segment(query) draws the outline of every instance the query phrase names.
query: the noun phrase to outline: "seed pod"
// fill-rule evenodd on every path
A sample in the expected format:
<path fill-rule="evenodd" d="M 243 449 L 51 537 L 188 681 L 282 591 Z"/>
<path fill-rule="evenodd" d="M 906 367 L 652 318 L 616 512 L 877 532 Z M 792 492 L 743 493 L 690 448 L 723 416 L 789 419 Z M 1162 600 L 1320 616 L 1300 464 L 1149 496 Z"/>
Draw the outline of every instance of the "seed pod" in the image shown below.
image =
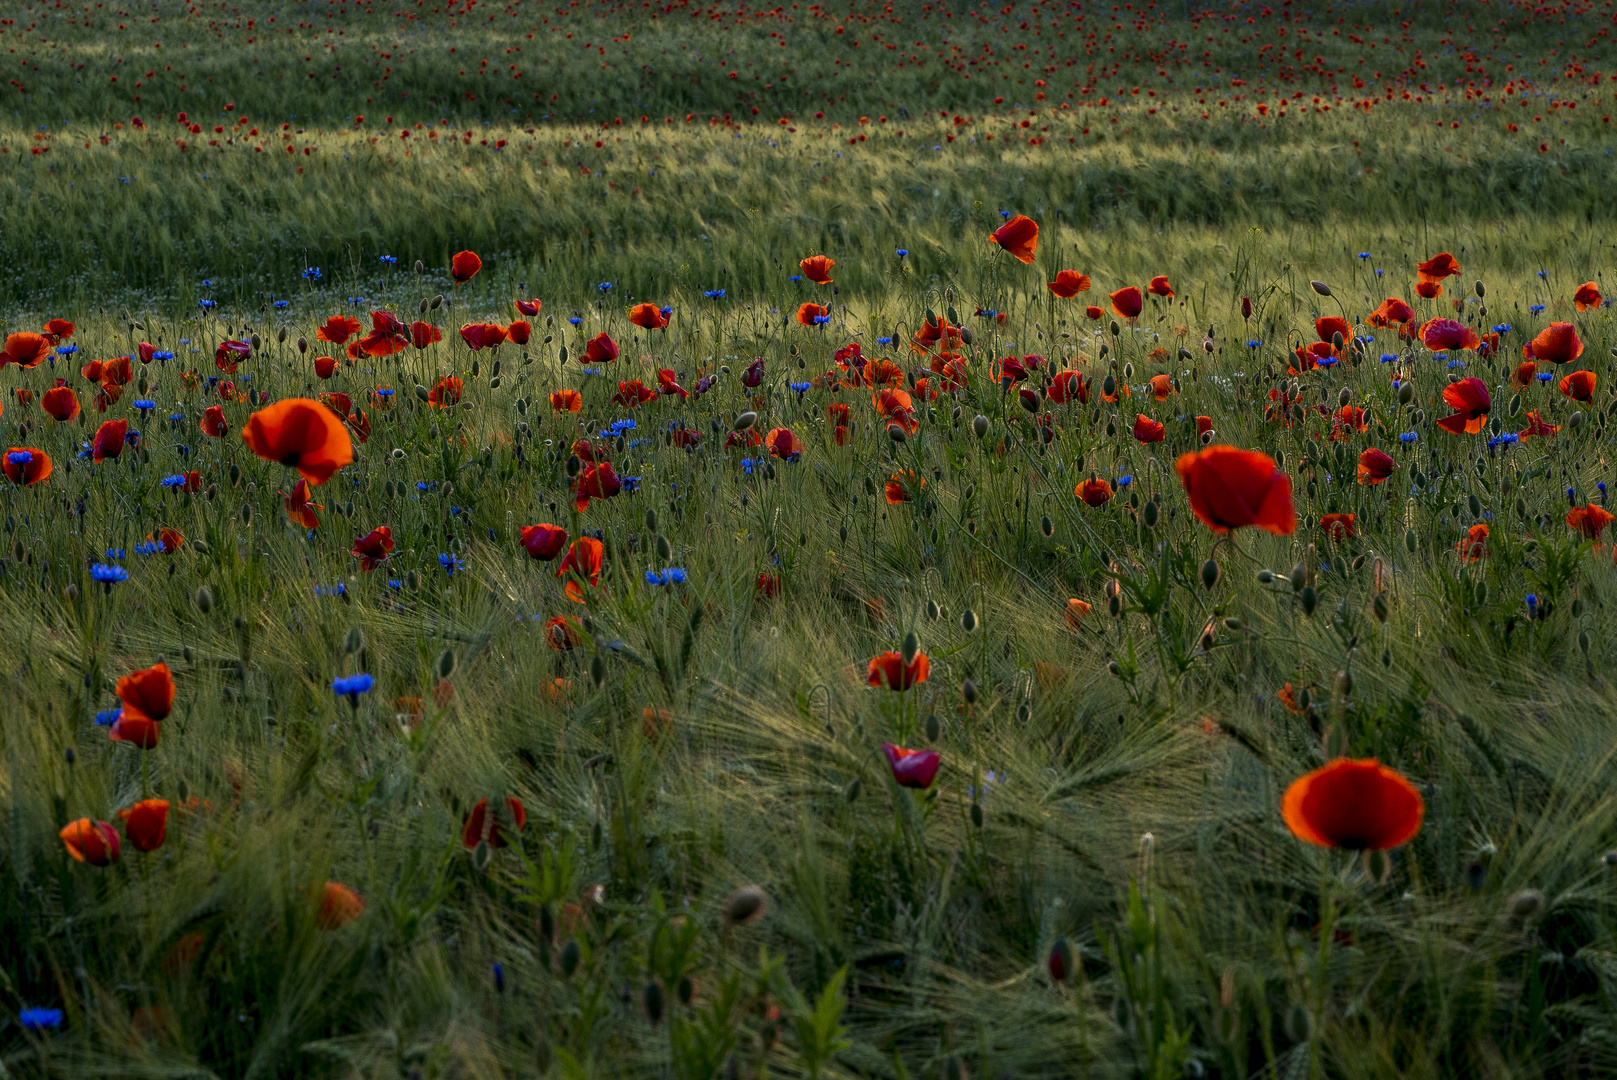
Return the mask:
<path fill-rule="evenodd" d="M 1485 297 L 1486 291 L 1483 281 L 1477 278 L 1474 282 L 1474 291 L 1479 299 Z"/>
<path fill-rule="evenodd" d="M 757 922 L 766 914 L 768 905 L 768 895 L 756 885 L 745 885 L 732 892 L 725 901 L 723 912 L 726 923 L 733 925 L 741 925 Z"/>
<path fill-rule="evenodd" d="M 247 525 L 251 525 L 252 521 L 253 511 L 251 504 L 243 504 L 240 510 L 240 518 L 243 524 Z"/>
<path fill-rule="evenodd" d="M 431 298 L 430 309 L 435 310 L 444 304 L 445 298 L 443 294 L 437 294 Z"/>
<path fill-rule="evenodd" d="M 1575 430 L 1583 425 L 1585 418 L 1585 414 L 1581 411 L 1575 411 L 1568 416 L 1567 423 L 1569 429 Z"/>
<path fill-rule="evenodd" d="M 925 609 L 926 613 L 926 617 L 930 620 L 935 620 L 939 618 L 941 614 L 941 610 L 934 600 L 928 599 Z"/>
<path fill-rule="evenodd" d="M 1120 336 L 1121 331 L 1121 327 L 1119 323 L 1116 319 L 1110 321 L 1109 329 L 1111 334 L 1114 339 Z"/>
<path fill-rule="evenodd" d="M 419 301 L 418 308 L 418 313 L 424 315 L 429 311 L 429 300 L 424 297 Z"/>
<path fill-rule="evenodd" d="M 887 434 L 890 440 L 896 443 L 904 443 L 907 439 L 907 434 L 904 428 L 901 424 L 895 422 L 888 425 L 887 430 Z"/>

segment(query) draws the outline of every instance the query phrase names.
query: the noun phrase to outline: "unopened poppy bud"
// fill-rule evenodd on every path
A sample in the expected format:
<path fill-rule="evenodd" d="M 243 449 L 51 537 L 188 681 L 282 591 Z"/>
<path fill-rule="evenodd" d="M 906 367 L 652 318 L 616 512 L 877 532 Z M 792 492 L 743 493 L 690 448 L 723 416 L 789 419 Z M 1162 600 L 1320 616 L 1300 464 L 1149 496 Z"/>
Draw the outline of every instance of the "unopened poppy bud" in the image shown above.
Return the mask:
<path fill-rule="evenodd" d="M 845 801 L 850 804 L 856 801 L 862 792 L 862 786 L 861 781 L 855 779 L 846 786 L 843 793 Z"/>
<path fill-rule="evenodd" d="M 79 597 L 80 591 L 75 583 L 68 583 L 63 590 L 63 595 L 66 600 L 70 602 L 76 601 Z"/>
<path fill-rule="evenodd" d="M 288 328 L 284 326 L 277 331 L 277 340 L 279 344 L 284 344 L 288 336 Z"/>
<path fill-rule="evenodd" d="M 308 344 L 306 338 L 300 336 L 296 343 L 300 353 L 306 353 L 308 349 Z"/>
<path fill-rule="evenodd" d="M 569 477 L 576 477 L 580 471 L 581 465 L 581 460 L 575 453 L 568 457 L 566 464 L 566 472 Z"/>
<path fill-rule="evenodd" d="M 745 885 L 732 892 L 725 901 L 723 912 L 725 921 L 731 925 L 741 925 L 757 922 L 766 914 L 768 905 L 768 895 L 756 885 Z"/>
<path fill-rule="evenodd" d="M 1293 566 L 1288 577 L 1294 590 L 1300 590 L 1307 584 L 1308 578 L 1308 573 L 1306 565 L 1302 561 Z"/>
<path fill-rule="evenodd" d="M 1122 601 L 1120 595 L 1113 595 L 1108 598 L 1108 613 L 1111 618 L 1120 618 L 1123 611 Z"/>
<path fill-rule="evenodd" d="M 1121 327 L 1119 323 L 1116 319 L 1110 321 L 1109 329 L 1113 338 L 1119 337 L 1121 332 Z"/>
<path fill-rule="evenodd" d="M 1300 1044 L 1309 1042 L 1314 1032 L 1314 1023 L 1313 1016 L 1303 1004 L 1299 1003 L 1293 1005 L 1287 1012 L 1283 1026 L 1286 1037 L 1294 1043 Z"/>
<path fill-rule="evenodd" d="M 1304 586 L 1300 595 L 1301 606 L 1305 615 L 1312 616 L 1317 607 L 1318 601 L 1317 593 L 1313 586 Z"/>
<path fill-rule="evenodd" d="M 1544 904 L 1544 895 L 1536 888 L 1524 888 L 1511 895 L 1508 904 L 1508 912 L 1511 918 L 1523 922 L 1531 920 L 1542 911 Z"/>
<path fill-rule="evenodd" d="M 250 525 L 252 521 L 253 511 L 251 504 L 243 504 L 240 511 L 240 518 L 243 524 Z"/>
<path fill-rule="evenodd" d="M 1418 543 L 1416 531 L 1412 528 L 1406 531 L 1405 538 L 1405 545 L 1407 550 L 1412 554 L 1416 552 Z"/>
<path fill-rule="evenodd" d="M 901 443 L 905 442 L 907 438 L 907 434 L 904 428 L 901 424 L 895 422 L 887 426 L 887 434 L 890 440 L 896 443 Z"/>
<path fill-rule="evenodd" d="M 1335 677 L 1335 686 L 1337 694 L 1342 697 L 1346 697 L 1352 695 L 1353 685 L 1353 680 L 1350 672 L 1344 670 L 1337 673 Z"/>
<path fill-rule="evenodd" d="M 1323 297 L 1331 297 L 1333 294 L 1330 286 L 1322 281 L 1312 280 L 1310 285 L 1314 292 Z"/>
<path fill-rule="evenodd" d="M 960 335 L 962 343 L 969 346 L 974 343 L 974 333 L 970 327 L 960 327 Z M 894 348 L 897 349 L 897 341 L 895 336 Z"/>
<path fill-rule="evenodd" d="M 1372 600 L 1372 612 L 1379 623 L 1385 624 L 1389 615 L 1389 607 L 1386 595 L 1382 593 L 1377 593 Z"/>
<path fill-rule="evenodd" d="M 1480 279 L 1474 280 L 1474 291 L 1479 299 L 1485 297 L 1486 291 L 1484 283 Z"/>
<path fill-rule="evenodd" d="M 970 817 L 974 827 L 981 828 L 984 821 L 984 813 L 980 803 L 972 802 L 970 810 Z"/>
<path fill-rule="evenodd" d="M 575 973 L 581 958 L 581 950 L 577 940 L 570 940 L 563 949 L 560 960 L 561 964 L 561 972 L 564 977 L 569 978 Z"/>
<path fill-rule="evenodd" d="M 429 400 L 429 391 L 424 385 L 418 384 L 415 387 L 416 398 L 424 402 Z"/>
<path fill-rule="evenodd" d="M 979 692 L 974 680 L 966 679 L 961 683 L 961 691 L 962 699 L 968 704 L 974 704 L 978 700 Z"/>
<path fill-rule="evenodd" d="M 1401 405 L 1408 405 L 1413 401 L 1414 395 L 1414 386 L 1412 382 L 1405 381 L 1400 384 L 1398 391 L 1398 400 Z"/>
<path fill-rule="evenodd" d="M 985 438 L 989 432 L 990 426 L 990 422 L 986 416 L 979 414 L 974 417 L 972 424 L 974 434 L 980 439 Z"/>
<path fill-rule="evenodd" d="M 1587 629 L 1580 629 L 1577 639 L 1577 642 L 1581 652 L 1587 657 L 1591 647 L 1591 640 L 1589 635 Z"/>
<path fill-rule="evenodd" d="M 1204 589 L 1211 591 L 1217 584 L 1221 576 L 1221 569 L 1215 558 L 1209 558 L 1203 563 L 1200 573 L 1201 581 Z"/>
<path fill-rule="evenodd" d="M 1053 536 L 1053 524 L 1048 515 L 1044 515 L 1041 520 L 1041 531 L 1046 538 Z"/>
<path fill-rule="evenodd" d="M 445 298 L 443 294 L 437 294 L 432 297 L 430 304 L 430 309 L 435 310 L 444 304 Z"/>
<path fill-rule="evenodd" d="M 653 1026 L 659 1024 L 663 1014 L 665 1002 L 663 988 L 658 980 L 654 979 L 647 984 L 643 993 L 643 1002 L 647 1018 Z"/>
<path fill-rule="evenodd" d="M 448 679 L 453 673 L 456 666 L 456 656 L 452 649 L 444 649 L 436 660 L 436 671 L 440 679 Z"/>
<path fill-rule="evenodd" d="M 250 341 L 253 351 L 256 352 L 261 348 L 262 344 L 261 336 L 255 332 L 250 336 Z"/>
<path fill-rule="evenodd" d="M 1159 513 L 1157 505 L 1154 501 L 1148 501 L 1145 505 L 1141 515 L 1143 524 L 1148 528 L 1155 528 L 1158 522 Z"/>
<path fill-rule="evenodd" d="M 603 686 L 606 678 L 606 666 L 602 655 L 597 654 L 591 658 L 590 667 L 591 682 L 598 688 Z"/>
<path fill-rule="evenodd" d="M 963 631 L 969 634 L 975 631 L 979 622 L 973 609 L 967 608 L 962 613 L 960 617 L 960 624 Z"/>
<path fill-rule="evenodd" d="M 941 610 L 934 600 L 929 599 L 926 604 L 926 615 L 929 620 L 935 620 L 939 618 L 941 614 Z"/>
<path fill-rule="evenodd" d="M 1257 573 L 1257 579 L 1260 584 L 1272 584 L 1275 579 L 1274 573 L 1267 569 L 1260 569 Z"/>
<path fill-rule="evenodd" d="M 1241 302 L 1241 310 L 1243 319 L 1250 319 L 1252 312 L 1252 303 L 1249 297 L 1243 296 Z"/>
<path fill-rule="evenodd" d="M 1333 348 L 1339 352 L 1344 347 L 1344 338 L 1341 331 L 1333 332 L 1332 339 Z"/>
<path fill-rule="evenodd" d="M 1240 632 L 1244 627 L 1244 623 L 1239 617 L 1226 617 L 1223 621 L 1225 628 L 1233 632 Z"/>
<path fill-rule="evenodd" d="M 1568 416 L 1567 420 L 1567 424 L 1570 429 L 1575 430 L 1581 426 L 1585 419 L 1585 414 L 1581 411 L 1575 411 Z"/>
<path fill-rule="evenodd" d="M 360 652 L 364 646 L 364 638 L 361 629 L 357 626 L 351 628 L 345 639 L 344 652 L 350 655 Z"/>
<path fill-rule="evenodd" d="M 1115 661 L 1110 661 L 1107 666 L 1108 672 L 1115 677 L 1122 677 L 1122 670 L 1119 664 Z"/>
<path fill-rule="evenodd" d="M 941 734 L 940 722 L 936 714 L 929 713 L 925 719 L 924 729 L 926 737 L 929 742 L 936 742 Z"/>
<path fill-rule="evenodd" d="M 1038 391 L 1028 386 L 1022 386 L 1018 392 L 1018 400 L 1023 409 L 1030 413 L 1037 412 L 1040 405 L 1040 399 Z"/>
<path fill-rule="evenodd" d="M 1471 493 L 1468 497 L 1468 508 L 1473 519 L 1480 519 L 1482 514 L 1482 509 L 1480 500 L 1476 493 Z"/>
<path fill-rule="evenodd" d="M 906 665 L 913 663 L 920 647 L 918 636 L 913 630 L 905 634 L 902 644 L 902 652 L 904 661 Z"/>
<path fill-rule="evenodd" d="M 732 426 L 734 430 L 739 431 L 745 430 L 752 427 L 757 422 L 757 413 L 753 411 L 749 410 L 743 412 L 736 417 Z"/>
<path fill-rule="evenodd" d="M 1340 391 L 1338 397 L 1338 407 L 1344 407 L 1348 406 L 1352 399 L 1352 393 L 1351 389 L 1347 387 L 1343 387 Z"/>

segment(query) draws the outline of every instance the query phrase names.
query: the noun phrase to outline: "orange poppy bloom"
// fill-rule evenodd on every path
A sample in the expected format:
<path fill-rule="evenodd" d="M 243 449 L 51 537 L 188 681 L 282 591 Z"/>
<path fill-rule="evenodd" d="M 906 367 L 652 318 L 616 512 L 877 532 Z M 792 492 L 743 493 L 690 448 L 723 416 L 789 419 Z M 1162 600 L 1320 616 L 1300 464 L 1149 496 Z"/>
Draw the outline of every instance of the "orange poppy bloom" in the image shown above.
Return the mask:
<path fill-rule="evenodd" d="M 1356 515 L 1351 513 L 1332 513 L 1323 515 L 1320 519 L 1320 527 L 1327 537 L 1337 542 L 1341 542 L 1356 536 Z"/>
<path fill-rule="evenodd" d="M 1089 395 L 1088 387 L 1081 373 L 1070 369 L 1057 372 L 1053 378 L 1047 392 L 1049 399 L 1057 404 L 1065 404 L 1071 401 L 1086 403 Z"/>
<path fill-rule="evenodd" d="M 388 556 L 395 546 L 389 526 L 379 526 L 363 536 L 355 538 L 350 553 L 360 560 L 361 572 L 373 572 Z"/>
<path fill-rule="evenodd" d="M 211 405 L 206 408 L 200 423 L 200 427 L 203 434 L 210 437 L 221 438 L 229 433 L 229 425 L 226 419 L 221 405 Z"/>
<path fill-rule="evenodd" d="M 822 325 L 822 320 L 829 321 L 829 310 L 821 305 L 811 302 L 806 302 L 799 307 L 795 318 L 801 325 L 808 326 Z"/>
<path fill-rule="evenodd" d="M 1362 433 L 1369 430 L 1365 412 L 1361 407 L 1349 405 L 1341 407 L 1333 416 L 1331 438 L 1338 441 L 1350 439 L 1355 433 Z"/>
<path fill-rule="evenodd" d="M 1434 318 L 1423 324 L 1420 329 L 1421 340 L 1426 347 L 1434 351 L 1465 350 L 1475 350 L 1481 339 L 1469 326 L 1455 320 L 1444 318 Z"/>
<path fill-rule="evenodd" d="M 991 233 L 989 238 L 991 242 L 997 245 L 1024 264 L 1030 264 L 1034 262 L 1039 230 L 1037 223 L 1024 215 L 1017 215 Z"/>
<path fill-rule="evenodd" d="M 806 450 L 803 441 L 788 428 L 776 428 L 770 430 L 764 438 L 764 443 L 771 455 L 784 460 L 794 460 Z"/>
<path fill-rule="evenodd" d="M 799 265 L 804 277 L 817 284 L 831 284 L 833 280 L 829 275 L 829 271 L 836 265 L 834 260 L 822 255 L 815 255 L 801 260 Z"/>
<path fill-rule="evenodd" d="M 1184 454 L 1177 461 L 1176 468 L 1195 515 L 1214 532 L 1225 533 L 1244 526 L 1255 526 L 1274 535 L 1290 535 L 1295 531 L 1297 520 L 1293 506 L 1290 478 L 1279 470 L 1268 455 L 1224 445 L 1216 445 L 1200 451 Z"/>
<path fill-rule="evenodd" d="M 313 511 L 325 508 L 320 504 L 311 503 L 307 480 L 301 478 L 291 492 L 283 495 L 283 505 L 288 518 L 306 529 L 314 529 L 319 527 L 319 521 Z"/>
<path fill-rule="evenodd" d="M 1143 298 L 1140 288 L 1130 286 L 1118 290 L 1110 294 L 1111 307 L 1113 312 L 1120 318 L 1131 319 L 1137 318 L 1143 309 Z"/>
<path fill-rule="evenodd" d="M 125 356 L 103 362 L 99 376 L 103 383 L 118 386 L 128 384 L 133 378 L 131 365 L 129 357 Z"/>
<path fill-rule="evenodd" d="M 442 333 L 436 325 L 422 321 L 416 321 L 411 324 L 409 333 L 411 342 L 418 350 L 422 350 L 429 346 L 442 340 Z"/>
<path fill-rule="evenodd" d="M 1483 523 L 1471 525 L 1466 536 L 1457 543 L 1456 550 L 1463 562 L 1478 562 L 1488 554 L 1487 543 L 1489 536 L 1489 527 Z"/>
<path fill-rule="evenodd" d="M 1588 539 L 1598 541 L 1604 531 L 1617 517 L 1600 506 L 1587 505 L 1582 507 L 1575 507 L 1567 513 L 1565 520 L 1568 527 L 1578 532 Z"/>
<path fill-rule="evenodd" d="M 263 460 L 278 462 L 299 472 L 308 483 L 320 486 L 353 460 L 352 444 L 343 420 L 317 401 L 305 398 L 289 398 L 254 412 L 244 426 L 242 436 L 247 447 Z"/>
<path fill-rule="evenodd" d="M 531 340 L 532 326 L 527 320 L 514 320 L 505 327 L 506 339 L 518 346 L 525 345 Z"/>
<path fill-rule="evenodd" d="M 924 353 L 936 349 L 944 353 L 952 353 L 955 345 L 962 340 L 960 329 L 949 324 L 946 318 L 940 317 L 936 323 L 926 320 L 913 336 L 910 344 L 913 351 Z"/>
<path fill-rule="evenodd" d="M 581 513 L 587 509 L 591 498 L 604 499 L 615 497 L 621 490 L 621 483 L 609 461 L 585 466 L 575 482 L 575 508 Z"/>
<path fill-rule="evenodd" d="M 1143 412 L 1134 417 L 1134 438 L 1138 441 L 1144 443 L 1158 443 L 1168 437 L 1167 430 L 1160 420 L 1153 420 Z"/>
<path fill-rule="evenodd" d="M 1075 488 L 1075 495 L 1088 506 L 1095 508 L 1103 506 L 1112 499 L 1114 492 L 1112 486 L 1109 481 L 1092 476 Z"/>
<path fill-rule="evenodd" d="M 1148 284 L 1147 291 L 1160 297 L 1167 298 L 1175 295 L 1165 274 L 1152 277 Z"/>
<path fill-rule="evenodd" d="M 457 283 L 464 283 L 476 275 L 482 267 L 482 259 L 474 252 L 468 250 L 459 252 L 453 256 L 451 264 L 452 275 Z"/>
<path fill-rule="evenodd" d="M 1559 425 L 1549 425 L 1541 419 L 1538 410 L 1530 410 L 1526 417 L 1528 427 L 1519 433 L 1519 438 L 1540 437 L 1552 436 L 1560 430 Z"/>
<path fill-rule="evenodd" d="M 582 640 L 580 620 L 573 616 L 553 616 L 544 623 L 544 635 L 548 645 L 554 651 L 572 651 Z"/>
<path fill-rule="evenodd" d="M 1074 631 L 1081 629 L 1081 619 L 1092 609 L 1092 605 L 1080 599 L 1070 598 L 1066 604 L 1064 614 L 1065 624 Z"/>
<path fill-rule="evenodd" d="M 463 845 L 467 848 L 474 848 L 481 842 L 486 842 L 490 848 L 505 848 L 508 842 L 503 831 L 499 813 L 489 813 L 489 799 L 483 798 L 476 803 L 463 828 L 462 837 Z M 511 797 L 503 800 L 505 813 L 518 832 L 525 826 L 526 818 L 525 808 L 519 799 Z"/>
<path fill-rule="evenodd" d="M 157 541 L 160 550 L 165 554 L 171 554 L 179 549 L 185 543 L 185 538 L 179 530 L 172 528 L 163 528 L 158 532 Z"/>
<path fill-rule="evenodd" d="M 461 378 L 451 376 L 445 376 L 437 381 L 428 394 L 428 403 L 436 408 L 442 409 L 451 407 L 461 401 L 463 385 Z"/>
<path fill-rule="evenodd" d="M 1376 310 L 1366 317 L 1366 321 L 1373 326 L 1384 328 L 1393 323 L 1405 324 L 1413 321 L 1416 317 L 1412 308 L 1404 301 L 1398 298 L 1386 298 Z"/>
<path fill-rule="evenodd" d="M 1531 360 L 1520 363 L 1514 370 L 1511 380 L 1512 386 L 1519 390 L 1527 388 L 1534 382 L 1537 371 L 1537 364 Z"/>
<path fill-rule="evenodd" d="M 1372 447 L 1362 451 L 1358 459 L 1357 480 L 1360 485 L 1374 486 L 1386 481 L 1397 467 L 1396 463 L 1392 457 L 1381 450 Z"/>
<path fill-rule="evenodd" d="M 1171 377 L 1164 373 L 1152 377 L 1149 383 L 1153 395 L 1158 402 L 1164 401 L 1175 392 Z"/>
<path fill-rule="evenodd" d="M 896 691 L 908 690 L 917 684 L 928 680 L 930 668 L 929 658 L 923 653 L 917 653 L 913 661 L 906 665 L 900 652 L 886 651 L 869 661 L 867 669 L 867 684 L 873 687 L 885 686 Z"/>
<path fill-rule="evenodd" d="M 669 324 L 668 318 L 663 315 L 660 308 L 656 304 L 648 303 L 643 303 L 635 306 L 629 311 L 628 318 L 631 323 L 644 329 L 653 330 L 666 328 Z"/>
<path fill-rule="evenodd" d="M 1457 276 L 1461 274 L 1461 266 L 1451 254 L 1444 252 L 1418 264 L 1416 268 L 1421 280 L 1425 282 L 1440 282 L 1449 276 Z"/>
<path fill-rule="evenodd" d="M 22 486 L 33 486 L 48 479 L 53 472 L 53 465 L 49 456 L 42 450 L 31 447 L 11 447 L 6 450 L 4 460 L 0 464 L 6 478 L 14 484 Z M 25 460 L 22 455 L 27 455 Z"/>
<path fill-rule="evenodd" d="M 553 410 L 558 413 L 579 413 L 583 407 L 583 401 L 581 393 L 575 389 L 564 389 L 551 392 L 550 401 Z"/>
<path fill-rule="evenodd" d="M 1491 408 L 1491 399 L 1485 383 L 1475 377 L 1469 377 L 1444 387 L 1443 398 L 1450 407 L 1456 410 L 1453 414 L 1435 420 L 1439 427 L 1454 434 L 1475 434 L 1481 431 Z"/>
<path fill-rule="evenodd" d="M 330 379 L 335 373 L 337 362 L 335 358 L 328 356 L 319 356 L 314 359 L 314 369 L 317 376 L 323 380 Z"/>
<path fill-rule="evenodd" d="M 123 823 L 131 844 L 138 851 L 149 852 L 161 847 L 165 840 L 169 801 L 161 799 L 147 799 L 138 802 L 128 809 L 118 811 L 118 816 Z"/>
<path fill-rule="evenodd" d="M 1088 291 L 1092 285 L 1090 277 L 1073 270 L 1063 270 L 1058 272 L 1054 281 L 1047 283 L 1048 290 L 1059 298 L 1072 298 L 1081 292 Z"/>
<path fill-rule="evenodd" d="M 566 545 L 568 540 L 568 533 L 566 529 L 546 522 L 522 527 L 520 541 L 532 559 L 548 562 L 554 560 Z"/>
<path fill-rule="evenodd" d="M 35 367 L 49 355 L 52 347 L 50 342 L 44 335 L 28 332 L 9 334 L 5 341 L 4 349 L 0 353 L 0 369 L 10 363 L 27 370 Z"/>
<path fill-rule="evenodd" d="M 1524 347 L 1524 354 L 1533 359 L 1558 364 L 1570 363 L 1581 357 L 1584 347 L 1572 323 L 1553 322 L 1536 336 L 1530 344 Z"/>
<path fill-rule="evenodd" d="M 1351 326 L 1346 319 L 1340 316 L 1326 316 L 1316 319 L 1315 325 L 1316 335 L 1319 340 L 1325 342 L 1333 342 L 1335 335 L 1340 334 L 1345 342 L 1352 340 L 1353 335 Z"/>
<path fill-rule="evenodd" d="M 80 404 L 73 390 L 69 387 L 63 385 L 46 389 L 41 398 L 41 406 L 44 411 L 58 421 L 64 423 L 75 419 L 81 411 Z"/>
<path fill-rule="evenodd" d="M 97 463 L 109 458 L 115 459 L 119 457 L 125 444 L 128 426 L 127 421 L 122 419 L 113 421 L 105 421 L 99 426 L 92 440 L 92 460 Z"/>
<path fill-rule="evenodd" d="M 361 329 L 361 322 L 349 316 L 335 315 L 328 318 L 325 323 L 319 326 L 316 331 L 316 339 L 339 345 L 346 343 L 350 337 Z"/>
<path fill-rule="evenodd" d="M 826 406 L 827 418 L 833 427 L 846 426 L 850 419 L 850 406 L 843 402 L 832 402 Z"/>
<path fill-rule="evenodd" d="M 611 337 L 604 332 L 598 334 L 587 343 L 581 362 L 587 364 L 607 363 L 616 361 L 619 355 L 619 347 Z"/>
<path fill-rule="evenodd" d="M 1597 378 L 1593 371 L 1580 370 L 1563 378 L 1559 385 L 1560 391 L 1571 399 L 1582 402 L 1591 402 Z"/>
<path fill-rule="evenodd" d="M 909 502 L 925 483 L 924 477 L 917 477 L 914 470 L 895 472 L 885 484 L 884 494 L 888 505 L 897 505 Z"/>
<path fill-rule="evenodd" d="M 110 823 L 85 817 L 71 822 L 60 830 L 59 835 L 69 855 L 77 861 L 98 867 L 105 867 L 116 861 L 121 853 L 121 842 L 117 832 Z"/>
<path fill-rule="evenodd" d="M 1398 847 L 1412 839 L 1420 829 L 1424 810 L 1421 795 L 1408 779 L 1374 759 L 1358 760 L 1339 758 L 1291 783 L 1282 800 L 1282 816 L 1291 832 L 1301 840 L 1323 847 L 1350 850 L 1385 850 Z"/>
<path fill-rule="evenodd" d="M 348 886 L 337 882 L 326 881 L 319 890 L 319 900 L 316 915 L 316 924 L 320 929 L 334 931 L 346 925 L 363 912 L 365 903 L 358 893 Z"/>
<path fill-rule="evenodd" d="M 1603 303 L 1602 295 L 1597 284 L 1591 281 L 1578 286 L 1574 294 L 1573 300 L 1577 311 L 1583 312 L 1593 308 L 1600 308 Z"/>
<path fill-rule="evenodd" d="M 755 583 L 755 592 L 764 599 L 772 599 L 780 593 L 781 583 L 777 577 L 767 572 L 760 572 Z"/>
<path fill-rule="evenodd" d="M 75 324 L 68 320 L 60 318 L 53 318 L 47 322 L 41 331 L 49 339 L 53 345 L 72 337 L 75 331 Z"/>
<path fill-rule="evenodd" d="M 1443 293 L 1443 286 L 1437 282 L 1421 281 L 1416 283 L 1414 287 L 1417 295 L 1424 299 L 1435 299 Z"/>
<path fill-rule="evenodd" d="M 1091 305 L 1086 307 L 1085 312 L 1087 318 L 1093 321 L 1098 321 L 1104 317 L 1104 311 L 1100 306 Z"/>

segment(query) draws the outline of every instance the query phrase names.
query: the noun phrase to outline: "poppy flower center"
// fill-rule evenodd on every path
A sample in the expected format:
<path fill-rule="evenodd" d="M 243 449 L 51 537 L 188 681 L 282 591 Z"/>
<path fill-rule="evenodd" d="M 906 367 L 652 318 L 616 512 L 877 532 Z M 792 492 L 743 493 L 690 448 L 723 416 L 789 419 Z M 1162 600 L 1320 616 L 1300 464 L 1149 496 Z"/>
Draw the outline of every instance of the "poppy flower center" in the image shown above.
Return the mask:
<path fill-rule="evenodd" d="M 280 460 L 284 466 L 294 468 L 298 465 L 301 459 L 301 452 L 294 451 L 282 456 Z"/>

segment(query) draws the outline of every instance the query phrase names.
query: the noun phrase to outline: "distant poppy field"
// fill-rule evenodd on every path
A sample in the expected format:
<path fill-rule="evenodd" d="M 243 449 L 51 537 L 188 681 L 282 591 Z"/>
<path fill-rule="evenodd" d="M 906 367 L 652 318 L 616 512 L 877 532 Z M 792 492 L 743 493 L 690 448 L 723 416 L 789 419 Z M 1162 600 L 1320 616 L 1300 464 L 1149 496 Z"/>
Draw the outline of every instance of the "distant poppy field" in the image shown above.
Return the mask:
<path fill-rule="evenodd" d="M 0 728 L 0 1072 L 20 1076 L 812 1078 L 1602 1076 L 1617 1068 L 1617 724 L 1613 724 L 1617 534 L 1608 496 L 1617 401 L 1609 6 L 1244 4 L 1203 11 L 1145 5 L 477 5 L 25 5 L 0 20 L 14 75 L 0 112 L 1 599 L 12 644 Z"/>

